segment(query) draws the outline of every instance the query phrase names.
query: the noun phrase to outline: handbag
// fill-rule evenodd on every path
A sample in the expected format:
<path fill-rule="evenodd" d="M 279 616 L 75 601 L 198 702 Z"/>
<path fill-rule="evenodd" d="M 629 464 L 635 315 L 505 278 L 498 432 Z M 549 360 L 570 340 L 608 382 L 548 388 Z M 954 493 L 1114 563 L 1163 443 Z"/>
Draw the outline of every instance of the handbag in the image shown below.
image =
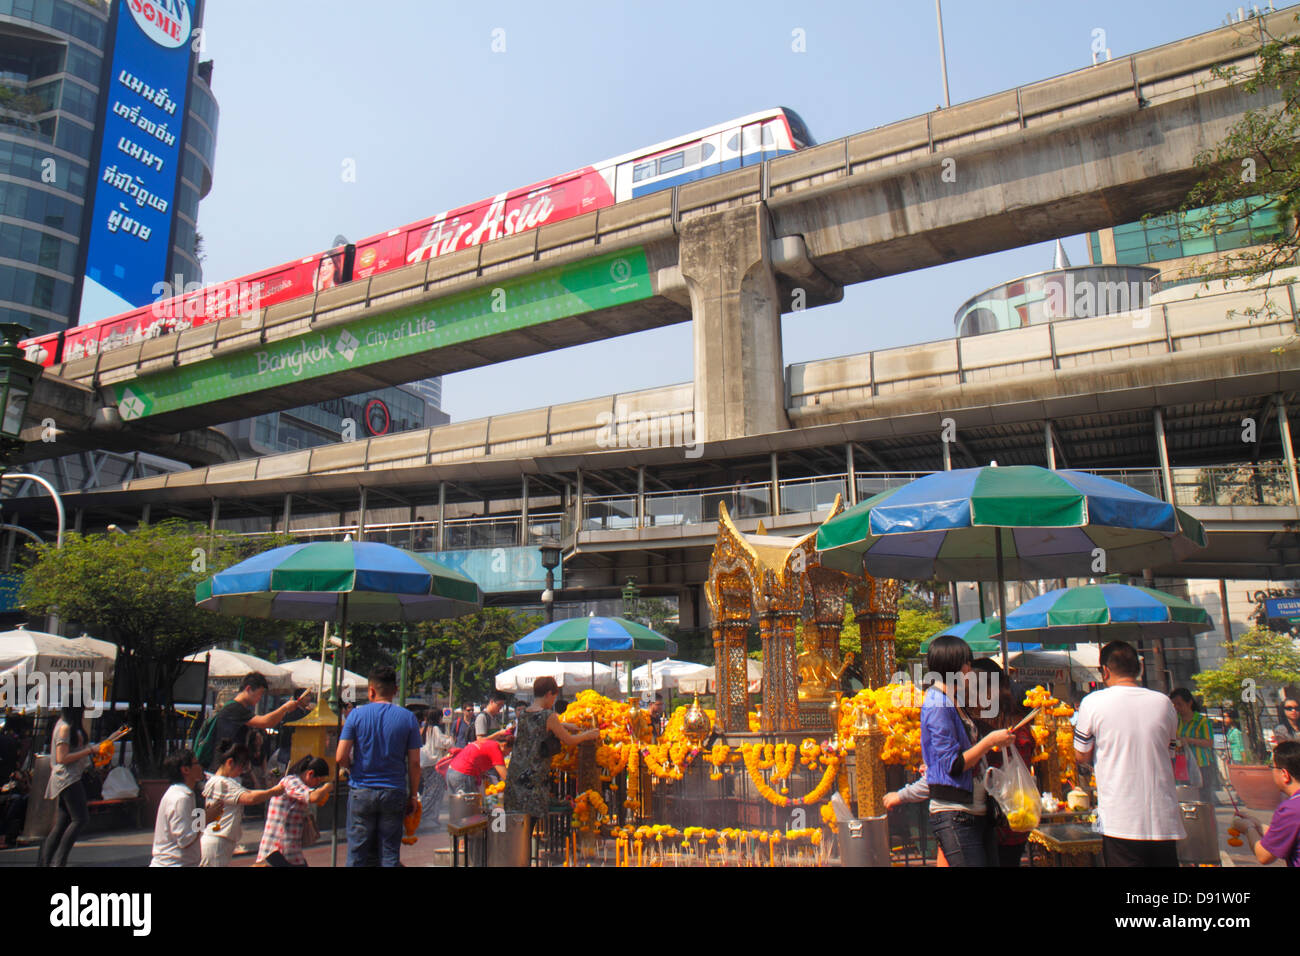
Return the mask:
<path fill-rule="evenodd" d="M 445 777 L 450 765 L 457 754 L 458 754 L 465 748 L 458 748 L 454 747 L 449 749 L 445 756 L 438 760 L 434 767 L 437 772 Z"/>
<path fill-rule="evenodd" d="M 304 848 L 315 844 L 320 838 L 320 831 L 310 810 L 309 809 L 306 813 L 302 829 L 301 846 Z"/>

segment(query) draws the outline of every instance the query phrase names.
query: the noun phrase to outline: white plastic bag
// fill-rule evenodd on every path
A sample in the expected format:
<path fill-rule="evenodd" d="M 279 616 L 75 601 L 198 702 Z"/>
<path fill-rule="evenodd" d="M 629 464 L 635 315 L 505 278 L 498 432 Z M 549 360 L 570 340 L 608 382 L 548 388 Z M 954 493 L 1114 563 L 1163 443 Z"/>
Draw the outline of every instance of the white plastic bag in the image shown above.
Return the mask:
<path fill-rule="evenodd" d="M 104 781 L 102 788 L 102 797 L 106 800 L 133 799 L 139 795 L 139 787 L 131 773 L 127 768 L 120 766 L 111 770 Z"/>
<path fill-rule="evenodd" d="M 1012 830 L 1018 832 L 1027 832 L 1035 828 L 1041 820 L 1042 803 L 1036 788 L 1036 782 L 1013 744 L 1003 748 L 1003 767 L 990 767 L 985 773 L 985 788 L 1002 809 Z"/>

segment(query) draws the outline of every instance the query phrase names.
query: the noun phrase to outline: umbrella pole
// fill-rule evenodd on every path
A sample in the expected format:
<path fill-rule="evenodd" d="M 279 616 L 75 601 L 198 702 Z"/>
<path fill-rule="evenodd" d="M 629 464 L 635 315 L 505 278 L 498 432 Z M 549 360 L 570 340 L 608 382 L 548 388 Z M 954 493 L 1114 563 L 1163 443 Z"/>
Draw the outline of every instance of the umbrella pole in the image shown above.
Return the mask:
<path fill-rule="evenodd" d="M 338 823 L 338 811 L 340 784 L 340 769 L 336 756 L 334 767 L 333 812 L 333 824 L 331 834 L 331 868 L 337 867 Z M 341 661 L 342 672 L 346 674 L 347 623 L 348 595 L 345 591 L 343 597 L 339 632 L 340 648 L 335 661 Z M 341 700 L 336 719 L 336 740 L 341 742 L 341 733 L 343 721 L 343 708 Z"/>
<path fill-rule="evenodd" d="M 1000 640 L 1003 668 L 1009 680 L 1010 672 L 1006 623 L 1004 570 L 1003 563 L 1002 528 L 995 528 L 995 555 L 998 593 L 997 602 L 999 618 Z"/>

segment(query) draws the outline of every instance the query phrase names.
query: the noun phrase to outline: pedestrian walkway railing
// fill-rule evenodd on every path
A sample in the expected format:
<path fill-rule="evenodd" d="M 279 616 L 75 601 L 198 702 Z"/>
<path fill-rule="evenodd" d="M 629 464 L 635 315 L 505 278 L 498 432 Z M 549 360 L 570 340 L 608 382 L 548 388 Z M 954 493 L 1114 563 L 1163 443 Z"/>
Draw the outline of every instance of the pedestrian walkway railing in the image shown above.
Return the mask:
<path fill-rule="evenodd" d="M 630 494 L 582 496 L 580 500 L 580 533 L 634 531 L 651 528 L 705 526 L 716 523 L 722 503 L 736 520 L 803 514 L 818 522 L 828 514 L 837 494 L 842 496 L 846 508 L 852 504 L 847 495 L 848 473 L 781 479 L 777 484 L 780 512 L 772 508 L 773 484 L 768 481 Z M 447 519 L 441 537 L 437 520 L 365 525 L 360 537 L 417 551 L 458 550 L 505 547 L 532 547 L 548 541 L 564 541 L 572 534 L 579 509 L 577 504 L 568 512 L 528 513 L 526 524 L 522 515 L 478 516 Z M 1171 468 L 1169 473 L 1174 503 L 1181 507 L 1298 506 L 1293 477 L 1285 462 L 1270 462 Z M 1114 480 L 1153 497 L 1169 498 L 1160 468 L 1090 469 L 1089 473 Z M 859 472 L 854 476 L 858 502 L 921 477 L 927 472 Z M 347 535 L 357 538 L 357 526 L 353 524 L 292 530 L 297 541 L 341 540 Z"/>

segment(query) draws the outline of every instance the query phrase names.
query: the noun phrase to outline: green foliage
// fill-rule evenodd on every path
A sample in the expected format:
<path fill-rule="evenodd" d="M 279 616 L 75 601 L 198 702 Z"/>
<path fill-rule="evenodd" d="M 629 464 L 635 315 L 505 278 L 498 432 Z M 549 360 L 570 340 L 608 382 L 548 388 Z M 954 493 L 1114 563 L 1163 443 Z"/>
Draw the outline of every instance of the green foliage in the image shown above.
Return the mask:
<path fill-rule="evenodd" d="M 1250 736 L 1255 737 L 1258 732 L 1268 689 L 1300 683 L 1300 652 L 1291 636 L 1277 633 L 1257 624 L 1236 640 L 1230 655 L 1220 667 L 1193 675 L 1197 690 L 1207 705 L 1238 708 L 1245 711 L 1246 726 Z M 1263 740 L 1256 738 L 1247 745 L 1263 752 Z"/>
<path fill-rule="evenodd" d="M 457 702 L 485 700 L 493 689 L 495 675 L 510 666 L 506 653 L 509 646 L 543 623 L 542 617 L 526 615 L 508 608 L 485 608 L 479 612 L 459 618 L 421 623 L 412 629 L 408 664 L 412 693 L 424 693 L 435 681 L 446 687 L 454 661 L 454 695 Z"/>
<path fill-rule="evenodd" d="M 19 602 L 30 615 L 57 613 L 62 620 L 120 646 L 117 673 L 131 676 L 126 692 L 138 732 L 137 751 L 146 770 L 157 766 L 162 757 L 160 740 L 155 742 L 137 716 L 142 709 L 170 708 L 171 687 L 186 656 L 214 644 L 235 639 L 241 632 L 240 620 L 197 608 L 194 589 L 201 580 L 259 551 L 281 544 L 278 538 L 248 539 L 225 533 L 212 534 L 207 527 L 177 520 L 141 527 L 129 534 L 67 534 L 61 549 L 50 542 L 28 548 Z"/>
<path fill-rule="evenodd" d="M 1189 193 L 1180 209 L 1185 215 L 1182 228 L 1184 241 L 1222 234 L 1244 225 L 1253 212 L 1257 215 L 1261 196 L 1277 217 L 1278 234 L 1272 241 L 1254 249 L 1229 253 L 1197 271 L 1201 273 L 1260 280 L 1271 286 L 1273 270 L 1293 264 L 1300 249 L 1297 214 L 1300 208 L 1300 37 L 1290 26 L 1281 37 L 1270 36 L 1258 56 L 1259 69 L 1248 73 L 1236 67 L 1216 68 L 1215 75 L 1250 95 L 1263 94 L 1276 104 L 1249 109 L 1218 144 L 1196 156 L 1196 164 L 1205 175 Z M 1260 21 L 1252 19 L 1240 24 L 1243 47 L 1258 44 Z M 1268 304 L 1250 313 L 1269 313 L 1274 308 Z M 1207 213 L 1195 212 L 1202 207 L 1215 207 Z"/>
<path fill-rule="evenodd" d="M 951 622 L 947 609 L 937 613 L 933 610 L 902 607 L 899 612 L 899 616 L 895 631 L 896 657 L 900 662 L 919 656 L 921 643 L 950 626 Z"/>

